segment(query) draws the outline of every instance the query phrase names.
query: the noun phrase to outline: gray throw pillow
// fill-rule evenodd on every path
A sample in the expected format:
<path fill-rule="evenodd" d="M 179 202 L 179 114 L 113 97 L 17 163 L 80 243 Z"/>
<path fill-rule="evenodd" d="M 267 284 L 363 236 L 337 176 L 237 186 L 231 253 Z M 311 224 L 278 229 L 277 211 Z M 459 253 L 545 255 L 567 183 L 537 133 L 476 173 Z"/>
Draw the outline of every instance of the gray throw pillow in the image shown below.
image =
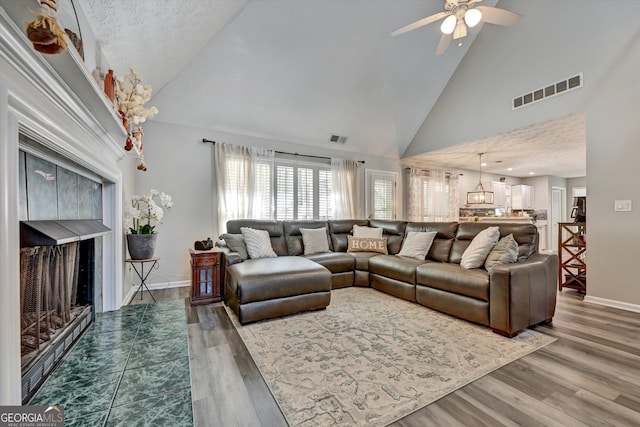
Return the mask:
<path fill-rule="evenodd" d="M 513 263 L 517 262 L 518 256 L 518 245 L 512 234 L 509 234 L 498 241 L 489 254 L 485 262 L 485 267 L 489 272 L 495 265 L 502 264 Z"/>
<path fill-rule="evenodd" d="M 326 227 L 315 229 L 310 229 L 300 228 L 301 233 L 304 246 L 304 253 L 305 255 L 317 253 L 321 253 L 330 252 Z"/>
<path fill-rule="evenodd" d="M 269 233 L 267 230 L 262 230 L 245 227 L 241 227 L 240 230 L 243 236 L 249 257 L 252 259 L 277 257 L 277 255 L 272 248 Z"/>
<path fill-rule="evenodd" d="M 410 257 L 422 260 L 425 260 L 427 254 L 433 242 L 437 232 L 414 232 L 412 231 L 407 233 L 407 235 L 404 240 L 400 252 L 396 255 Z"/>
<path fill-rule="evenodd" d="M 221 237 L 225 242 L 228 248 L 233 252 L 238 253 L 241 259 L 244 260 L 248 259 L 249 257 L 245 243 L 242 234 L 227 234 L 222 235 Z"/>
<path fill-rule="evenodd" d="M 473 239 L 462 255 L 460 266 L 467 269 L 481 268 L 485 262 L 488 255 L 491 250 L 498 241 L 500 236 L 499 226 L 495 226 L 493 227 L 489 227 L 479 232 Z"/>

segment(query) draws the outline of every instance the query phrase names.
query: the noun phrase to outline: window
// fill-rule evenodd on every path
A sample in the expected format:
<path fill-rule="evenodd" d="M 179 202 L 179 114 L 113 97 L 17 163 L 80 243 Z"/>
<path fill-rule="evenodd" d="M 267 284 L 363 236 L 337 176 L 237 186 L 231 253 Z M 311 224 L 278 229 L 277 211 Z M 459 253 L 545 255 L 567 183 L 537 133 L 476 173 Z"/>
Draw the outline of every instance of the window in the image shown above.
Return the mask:
<path fill-rule="evenodd" d="M 396 218 L 396 173 L 390 172 L 366 170 L 367 196 L 367 213 L 369 218 L 376 219 L 392 220 Z"/>
<path fill-rule="evenodd" d="M 275 218 L 281 220 L 300 220 L 329 219 L 333 217 L 332 173 L 328 166 L 320 165 L 303 164 L 281 161 L 276 163 L 275 186 Z"/>
<path fill-rule="evenodd" d="M 423 193 L 422 202 L 422 208 L 423 216 L 422 221 L 434 221 L 438 222 L 447 221 L 449 217 L 450 207 L 450 190 L 449 177 L 445 178 L 444 183 L 440 182 L 431 182 L 427 177 L 423 177 L 422 182 Z"/>
<path fill-rule="evenodd" d="M 407 218 L 411 221 L 432 222 L 453 221 L 457 221 L 459 212 L 458 175 L 454 173 L 449 173 L 442 171 L 426 171 L 415 168 L 407 168 Z"/>

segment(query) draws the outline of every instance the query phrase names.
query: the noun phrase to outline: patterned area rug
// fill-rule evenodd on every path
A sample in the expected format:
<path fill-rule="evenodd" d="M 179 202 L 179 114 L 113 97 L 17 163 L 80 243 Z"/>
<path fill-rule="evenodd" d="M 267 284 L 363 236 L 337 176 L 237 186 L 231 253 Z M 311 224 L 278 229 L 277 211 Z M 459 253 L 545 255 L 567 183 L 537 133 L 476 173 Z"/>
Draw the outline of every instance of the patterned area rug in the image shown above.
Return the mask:
<path fill-rule="evenodd" d="M 233 312 L 227 311 L 285 416 L 291 426 L 382 426 L 397 420 L 494 370 L 547 345 L 556 339 L 527 329 L 511 340 L 493 333 L 488 327 L 479 326 L 367 288 L 346 288 L 332 291 L 331 303 L 327 309 L 240 326 Z"/>

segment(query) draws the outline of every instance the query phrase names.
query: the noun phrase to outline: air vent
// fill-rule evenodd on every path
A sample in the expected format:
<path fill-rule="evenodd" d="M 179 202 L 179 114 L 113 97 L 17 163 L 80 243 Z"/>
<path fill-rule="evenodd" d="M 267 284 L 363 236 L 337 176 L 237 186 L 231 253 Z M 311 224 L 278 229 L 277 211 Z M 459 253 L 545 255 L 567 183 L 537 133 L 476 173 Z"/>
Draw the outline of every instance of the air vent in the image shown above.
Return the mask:
<path fill-rule="evenodd" d="M 512 99 L 512 109 L 514 110 L 545 99 L 583 87 L 583 73 L 579 73 L 579 74 L 535 90 Z"/>
<path fill-rule="evenodd" d="M 333 143 L 344 144 L 346 143 L 347 137 L 334 134 L 333 133 L 330 137 L 329 142 Z"/>

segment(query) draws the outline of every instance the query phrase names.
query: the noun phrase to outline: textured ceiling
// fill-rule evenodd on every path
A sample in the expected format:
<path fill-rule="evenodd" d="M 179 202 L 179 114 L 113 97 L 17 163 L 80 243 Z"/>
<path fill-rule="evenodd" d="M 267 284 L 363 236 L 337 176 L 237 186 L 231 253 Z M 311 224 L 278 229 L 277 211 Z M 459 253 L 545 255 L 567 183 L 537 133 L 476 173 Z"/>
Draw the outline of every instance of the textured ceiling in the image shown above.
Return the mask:
<path fill-rule="evenodd" d="M 148 83 L 152 84 L 156 93 L 167 83 L 179 74 L 216 34 L 226 26 L 247 4 L 249 0 L 194 0 L 190 1 L 164 0 L 76 0 L 87 18 L 97 39 L 101 45 L 105 56 L 116 73 L 123 74 L 127 72 L 129 64 L 137 69 Z"/>
<path fill-rule="evenodd" d="M 586 176 L 586 139 L 585 116 L 582 112 L 515 130 L 492 137 L 430 152 L 404 159 L 406 163 L 423 167 L 452 168 L 475 170 L 479 169 L 479 153 L 483 153 L 482 161 L 487 164 L 481 168 L 485 172 L 518 177 L 549 175 L 568 178 Z"/>
<path fill-rule="evenodd" d="M 190 126 L 360 153 L 399 158 L 411 141 L 483 26 L 473 27 L 460 48 L 453 43 L 445 55 L 435 56 L 435 50 L 440 36 L 439 22 L 392 38 L 390 32 L 411 22 L 442 10 L 443 0 L 405 0 L 295 0 L 199 0 L 183 1 L 161 0 L 78 0 L 112 67 L 121 74 L 132 63 L 155 89 L 152 103 L 161 110 L 155 120 Z M 585 167 L 584 117 L 572 117 L 533 126 L 488 139 L 410 158 L 406 162 L 477 169 L 477 152 L 486 152 L 487 170 L 515 176 L 527 176 L 529 172 L 562 176 L 583 176 Z M 348 136 L 347 143 L 342 146 L 327 143 L 331 134 Z M 520 27 L 498 27 L 505 37 Z M 495 6 L 498 0 L 484 0 L 483 5 Z M 502 2 L 498 7 L 509 8 L 509 2 Z M 513 171 L 504 171 L 508 163 Z"/>

